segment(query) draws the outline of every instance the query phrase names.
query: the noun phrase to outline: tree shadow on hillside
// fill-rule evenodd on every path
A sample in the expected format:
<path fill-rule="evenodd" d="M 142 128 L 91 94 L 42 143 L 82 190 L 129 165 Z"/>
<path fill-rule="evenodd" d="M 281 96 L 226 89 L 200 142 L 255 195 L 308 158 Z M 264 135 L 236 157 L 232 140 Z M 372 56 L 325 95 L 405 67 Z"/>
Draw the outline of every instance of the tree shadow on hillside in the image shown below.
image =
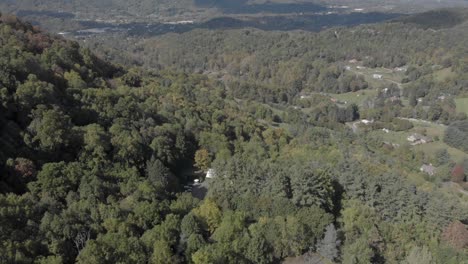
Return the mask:
<path fill-rule="evenodd" d="M 214 18 L 198 26 L 202 28 L 213 29 L 228 29 L 251 28 L 255 28 L 268 31 L 275 30 L 295 30 L 318 31 L 322 30 L 325 28 L 340 26 L 353 26 L 361 24 L 376 23 L 393 19 L 402 15 L 401 14 L 389 13 L 382 13 L 375 12 L 371 13 L 362 13 L 340 14 L 318 15 L 286 16 L 269 16 L 254 18 L 246 20 L 227 17 Z"/>
<path fill-rule="evenodd" d="M 254 28 L 269 31 L 281 31 L 300 30 L 317 32 L 327 28 L 339 26 L 353 26 L 361 24 L 376 23 L 393 19 L 402 15 L 401 14 L 387 13 L 352 13 L 350 14 L 309 15 L 297 16 L 268 16 L 245 19 L 240 19 L 229 17 L 220 17 L 201 23 L 173 25 L 161 24 L 156 24 L 148 26 L 147 24 L 139 24 L 119 25 L 119 27 L 128 27 L 127 33 L 134 36 L 156 36 L 168 33 L 184 33 L 198 28 L 214 30 L 223 29 L 231 29 Z"/>
<path fill-rule="evenodd" d="M 218 8 L 222 10 L 225 14 L 246 14 L 269 13 L 282 14 L 293 13 L 318 12 L 328 10 L 324 6 L 312 3 L 273 3 L 269 2 L 262 4 L 253 4 L 255 5 L 247 4 L 247 0 L 195 0 L 195 5 L 199 7 L 210 8 Z"/>

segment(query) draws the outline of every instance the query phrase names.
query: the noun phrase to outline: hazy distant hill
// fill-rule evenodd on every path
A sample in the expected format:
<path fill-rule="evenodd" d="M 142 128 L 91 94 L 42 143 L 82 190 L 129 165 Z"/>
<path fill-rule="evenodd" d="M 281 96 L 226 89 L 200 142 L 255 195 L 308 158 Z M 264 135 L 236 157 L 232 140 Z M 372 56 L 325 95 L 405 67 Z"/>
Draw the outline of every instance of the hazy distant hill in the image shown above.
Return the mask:
<path fill-rule="evenodd" d="M 436 29 L 452 27 L 463 23 L 468 20 L 468 12 L 465 11 L 468 9 L 453 10 L 455 9 L 443 9 L 441 10 L 435 10 L 423 13 L 417 14 L 407 17 L 402 18 L 401 21 L 405 23 L 410 23 L 418 25 L 423 28 L 429 28 Z"/>
<path fill-rule="evenodd" d="M 468 258 L 468 174 L 468 111 L 464 104 L 468 99 L 468 29 L 456 10 L 407 16 L 404 23 L 397 21 L 352 27 L 337 27 L 319 32 L 264 30 L 253 28 L 214 30 L 204 28 L 150 38 L 124 30 L 104 32 L 95 27 L 95 35 L 80 38 L 87 48 L 73 41 L 48 34 L 8 14 L 0 15 L 0 263 L 101 263 L 105 264 L 190 263 L 282 263 L 294 259 L 303 259 L 311 263 L 465 263 Z M 59 21 L 68 19 L 75 14 L 55 12 L 61 8 L 46 5 L 47 9 L 36 6 L 28 12 L 48 15 Z M 111 7 L 100 7 L 105 2 L 99 1 L 87 13 L 113 15 Z M 119 66 L 100 58 L 116 60 L 128 53 Z M 151 69 L 138 68 L 137 64 L 147 64 Z M 172 28 L 178 23 L 158 23 Z M 151 23 L 140 23 L 149 32 Z"/>
<path fill-rule="evenodd" d="M 97 1 L 91 0 L 77 0 L 73 1 L 63 0 L 3 0 L 0 4 L 0 9 L 12 12 L 16 12 L 20 10 L 41 10 L 70 12 L 88 16 L 105 16 L 118 14 L 125 16 L 177 16 L 185 13 L 189 14 L 209 12 L 206 15 L 224 13 L 249 14 L 254 13 L 285 13 L 308 12 L 323 11 L 326 7 L 335 6 L 346 6 L 352 10 L 357 9 L 357 11 L 384 11 L 395 10 L 408 12 L 434 8 L 468 5 L 468 1 L 464 0 L 448 0 L 444 1 L 432 0 L 419 0 L 413 1 L 391 0 L 382 0 L 378 1 L 370 0 L 276 0 L 269 1 L 261 0 L 137 0 L 101 0 Z"/>

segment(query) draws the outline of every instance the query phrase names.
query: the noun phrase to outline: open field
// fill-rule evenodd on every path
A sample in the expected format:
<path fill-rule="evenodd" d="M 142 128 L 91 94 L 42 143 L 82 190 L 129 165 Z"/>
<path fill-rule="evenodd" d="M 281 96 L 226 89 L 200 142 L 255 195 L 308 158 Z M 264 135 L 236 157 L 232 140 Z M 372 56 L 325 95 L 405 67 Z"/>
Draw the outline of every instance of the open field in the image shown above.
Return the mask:
<path fill-rule="evenodd" d="M 383 132 L 385 131 L 379 130 L 376 130 L 369 132 L 373 135 L 380 137 L 383 141 L 397 144 L 402 145 L 406 143 L 408 143 L 407 138 L 411 133 L 407 131 L 395 132 L 397 131 L 391 131 L 388 133 Z"/>
<path fill-rule="evenodd" d="M 361 66 L 350 66 L 350 71 L 359 75 L 364 76 L 365 80 L 369 83 L 371 87 L 380 87 L 388 85 L 392 83 L 396 84 L 399 86 L 401 86 L 402 79 L 404 78 L 404 72 L 397 72 L 392 69 L 384 68 L 369 68 Z M 381 78 L 374 78 L 374 74 L 381 76 Z"/>
<path fill-rule="evenodd" d="M 468 116 L 468 98 L 457 98 L 456 100 L 455 98 L 456 108 L 458 112 L 466 113 Z"/>
<path fill-rule="evenodd" d="M 329 94 L 333 97 L 343 102 L 347 102 L 347 104 L 353 104 L 353 103 L 361 107 L 363 103 L 366 99 L 374 97 L 378 94 L 376 89 L 365 89 L 367 90 L 362 90 L 354 92 L 345 93 L 339 94 Z"/>
<path fill-rule="evenodd" d="M 415 121 L 411 123 L 413 123 L 414 127 L 408 131 L 404 131 L 400 132 L 392 131 L 386 133 L 381 130 L 370 131 L 370 133 L 374 134 L 379 136 L 385 141 L 402 145 L 403 144 L 408 143 L 407 137 L 413 133 L 423 133 L 428 136 L 434 139 L 439 139 L 429 143 L 417 145 L 412 148 L 417 151 L 421 151 L 428 155 L 434 155 L 436 151 L 442 149 L 446 149 L 450 155 L 452 160 L 457 162 L 462 160 L 468 158 L 468 154 L 462 151 L 455 148 L 449 146 L 443 142 L 443 138 L 445 130 L 445 126 L 431 123 L 421 122 Z"/>
<path fill-rule="evenodd" d="M 468 158 L 468 155 L 460 150 L 454 148 L 449 146 L 443 142 L 442 141 L 438 141 L 436 142 L 432 142 L 427 144 L 423 144 L 415 146 L 415 150 L 420 150 L 429 155 L 433 155 L 437 150 L 442 149 L 446 149 L 450 155 L 452 160 L 458 162 L 466 158 Z"/>
<path fill-rule="evenodd" d="M 439 82 L 442 82 L 452 78 L 456 76 L 456 75 L 452 70 L 451 68 L 446 68 L 436 71 L 432 74 L 435 80 Z"/>

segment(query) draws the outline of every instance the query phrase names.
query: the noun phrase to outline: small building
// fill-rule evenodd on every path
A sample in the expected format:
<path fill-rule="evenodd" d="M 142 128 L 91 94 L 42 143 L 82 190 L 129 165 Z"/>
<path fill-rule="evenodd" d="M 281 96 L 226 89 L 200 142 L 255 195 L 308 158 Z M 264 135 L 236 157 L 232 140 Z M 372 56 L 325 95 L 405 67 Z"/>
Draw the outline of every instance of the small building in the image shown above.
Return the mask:
<path fill-rule="evenodd" d="M 345 66 L 346 71 L 347 70 L 351 70 L 351 66 Z"/>
<path fill-rule="evenodd" d="M 419 137 L 418 138 L 417 134 L 413 134 L 409 136 L 408 135 L 407 140 L 410 142 L 415 142 Z"/>
<path fill-rule="evenodd" d="M 408 67 L 406 66 L 402 67 L 398 67 L 394 68 L 394 71 L 399 72 L 406 72 Z"/>
<path fill-rule="evenodd" d="M 213 169 L 209 169 L 206 174 L 206 177 L 204 178 L 209 179 L 213 178 L 217 175 L 215 175 L 215 170 Z"/>
<path fill-rule="evenodd" d="M 414 146 L 415 145 L 424 144 L 432 142 L 432 138 L 415 133 L 411 134 L 413 135 L 408 136 L 407 140 Z"/>
<path fill-rule="evenodd" d="M 436 169 L 432 164 L 426 165 L 428 164 L 423 164 L 420 169 L 420 171 L 429 175 L 432 176 L 435 174 L 435 169 Z"/>
<path fill-rule="evenodd" d="M 361 120 L 361 124 L 362 123 L 366 125 L 371 124 L 375 121 L 371 120 L 370 120 L 365 119 Z"/>
<path fill-rule="evenodd" d="M 350 64 L 354 64 L 358 62 L 356 59 L 353 59 L 349 61 Z"/>
<path fill-rule="evenodd" d="M 384 133 L 388 133 L 391 131 L 389 129 L 385 128 L 383 128 L 382 131 L 386 132 Z"/>
<path fill-rule="evenodd" d="M 376 79 L 381 79 L 384 77 L 380 74 L 373 74 L 373 78 Z"/>

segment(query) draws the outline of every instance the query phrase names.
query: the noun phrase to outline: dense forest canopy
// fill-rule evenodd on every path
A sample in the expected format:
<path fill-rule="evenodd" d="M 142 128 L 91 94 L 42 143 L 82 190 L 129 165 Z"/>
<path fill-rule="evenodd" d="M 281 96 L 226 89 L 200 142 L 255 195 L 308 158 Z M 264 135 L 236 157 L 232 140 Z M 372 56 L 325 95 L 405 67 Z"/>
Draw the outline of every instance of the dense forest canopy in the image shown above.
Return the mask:
<path fill-rule="evenodd" d="M 467 135 L 467 115 L 461 112 L 459 102 L 468 95 L 468 70 L 466 16 L 436 28 L 424 26 L 424 17 L 412 17 L 386 23 L 346 28 L 335 28 L 318 33 L 302 32 L 271 32 L 252 29 L 212 31 L 206 29 L 152 38 L 143 38 L 126 35 L 105 35 L 79 44 L 47 33 L 10 15 L 0 15 L 0 263 L 279 263 L 296 258 L 308 263 L 465 263 L 468 258 L 468 199 L 466 195 L 468 164 L 465 142 Z"/>
<path fill-rule="evenodd" d="M 188 73 L 196 72 L 206 74 L 223 81 L 237 98 L 260 100 L 265 103 L 290 104 L 307 95 L 319 93 L 330 95 L 378 89 L 386 90 L 393 89 L 393 93 L 381 94 L 365 102 L 361 110 L 368 109 L 367 116 L 376 119 L 386 119 L 398 117 L 417 118 L 448 123 L 464 117 L 456 112 L 453 99 L 443 100 L 438 98 L 464 96 L 468 80 L 466 65 L 467 47 L 464 43 L 468 40 L 466 9 L 433 11 L 423 14 L 406 17 L 389 22 L 348 28 L 335 28 L 317 33 L 300 31 L 282 32 L 272 32 L 253 29 L 219 30 L 199 29 L 180 34 L 167 34 L 156 37 L 117 33 L 105 34 L 85 38 L 86 45 L 109 59 L 126 64 L 135 64 L 154 69 L 170 68 Z M 401 77 L 389 79 L 385 82 L 376 82 L 370 71 L 393 71 L 393 75 L 400 73 Z M 437 19 L 437 24 L 431 20 L 435 13 L 448 19 Z M 375 107 L 388 106 L 382 111 L 374 111 Z M 389 105 L 387 100 L 394 100 Z"/>

